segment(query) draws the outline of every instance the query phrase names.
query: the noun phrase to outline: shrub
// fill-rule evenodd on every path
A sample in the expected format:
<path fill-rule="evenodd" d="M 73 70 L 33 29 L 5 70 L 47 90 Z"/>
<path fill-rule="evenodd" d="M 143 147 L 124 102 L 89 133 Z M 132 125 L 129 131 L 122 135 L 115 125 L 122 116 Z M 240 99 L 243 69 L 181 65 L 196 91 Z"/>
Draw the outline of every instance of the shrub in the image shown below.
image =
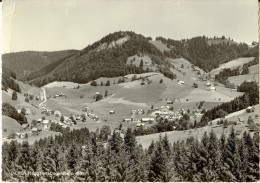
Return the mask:
<path fill-rule="evenodd" d="M 18 96 L 17 98 L 17 92 L 15 91 L 13 91 L 12 96 L 12 100 L 17 100 Z"/>
<path fill-rule="evenodd" d="M 94 80 L 89 84 L 92 86 L 97 86 L 97 82 Z"/>
<path fill-rule="evenodd" d="M 110 86 L 110 81 L 109 79 L 106 83 L 106 86 Z"/>

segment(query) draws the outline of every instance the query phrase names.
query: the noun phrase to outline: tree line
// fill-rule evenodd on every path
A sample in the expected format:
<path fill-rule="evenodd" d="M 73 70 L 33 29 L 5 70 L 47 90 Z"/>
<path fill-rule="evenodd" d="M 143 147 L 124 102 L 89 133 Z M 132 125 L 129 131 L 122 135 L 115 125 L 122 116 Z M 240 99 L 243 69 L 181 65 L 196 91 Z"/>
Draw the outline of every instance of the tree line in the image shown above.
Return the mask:
<path fill-rule="evenodd" d="M 157 142 L 152 142 L 146 150 L 141 145 L 137 143 L 134 132 L 129 128 L 126 132 L 124 137 L 114 131 L 110 137 L 106 146 L 96 140 L 96 133 L 92 132 L 85 128 L 72 131 L 68 130 L 61 135 L 45 138 L 35 142 L 31 145 L 26 141 L 19 143 L 17 141 L 3 142 L 2 161 L 2 176 L 4 181 L 41 181 L 39 182 L 53 181 L 104 182 L 102 181 L 112 182 L 148 182 L 191 181 L 257 181 L 259 178 L 259 137 L 256 132 L 252 138 L 249 133 L 245 132 L 241 138 L 237 137 L 233 128 L 227 138 L 223 133 L 219 140 L 213 130 L 209 134 L 205 133 L 202 137 L 200 141 L 191 137 L 186 140 L 171 143 L 166 135 L 160 136 Z M 46 174 L 39 176 L 34 176 L 32 172 L 45 172 Z M 31 172 L 31 174 L 21 173 L 18 172 Z M 48 172 L 52 172 L 52 175 L 48 174 Z"/>
<path fill-rule="evenodd" d="M 217 118 L 221 118 L 223 117 L 221 112 L 219 111 L 221 110 L 227 113 L 228 114 L 247 108 L 248 106 L 252 106 L 258 104 L 259 104 L 259 90 L 258 86 L 256 82 L 246 82 L 246 81 L 242 83 L 237 89 L 238 92 L 246 92 L 241 96 L 237 97 L 231 101 L 230 102 L 226 102 L 209 110 L 204 113 L 202 117 L 199 125 L 202 126 L 206 125 L 208 122 Z"/>

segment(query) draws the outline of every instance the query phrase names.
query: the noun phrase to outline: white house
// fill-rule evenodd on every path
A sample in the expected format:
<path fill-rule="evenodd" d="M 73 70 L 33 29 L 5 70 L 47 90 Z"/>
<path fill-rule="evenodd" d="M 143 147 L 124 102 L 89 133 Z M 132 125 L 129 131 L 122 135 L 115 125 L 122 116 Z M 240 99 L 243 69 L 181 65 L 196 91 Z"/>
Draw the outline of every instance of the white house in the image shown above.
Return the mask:
<path fill-rule="evenodd" d="M 123 122 L 130 122 L 132 120 L 130 119 L 124 119 Z"/>
<path fill-rule="evenodd" d="M 142 117 L 141 122 L 154 122 L 155 121 L 154 118 L 143 118 Z"/>
<path fill-rule="evenodd" d="M 216 91 L 216 87 L 212 86 L 210 86 L 209 88 L 208 86 L 208 91 Z"/>
<path fill-rule="evenodd" d="M 110 114 L 115 114 L 115 111 L 114 110 L 110 110 L 109 113 Z"/>
<path fill-rule="evenodd" d="M 180 81 L 176 84 L 183 85 L 184 83 L 184 81 Z"/>

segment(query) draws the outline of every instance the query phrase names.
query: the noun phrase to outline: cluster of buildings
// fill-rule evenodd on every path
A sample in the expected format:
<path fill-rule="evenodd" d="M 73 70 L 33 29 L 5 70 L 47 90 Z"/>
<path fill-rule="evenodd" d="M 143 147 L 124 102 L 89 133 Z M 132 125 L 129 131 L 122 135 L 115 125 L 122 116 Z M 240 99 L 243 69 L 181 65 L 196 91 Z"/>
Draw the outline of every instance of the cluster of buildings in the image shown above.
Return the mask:
<path fill-rule="evenodd" d="M 209 82 L 206 83 L 207 89 L 209 91 L 216 91 L 216 87 L 212 84 Z"/>
<path fill-rule="evenodd" d="M 54 98 L 58 97 L 62 97 L 67 96 L 65 94 L 61 93 L 60 94 L 56 94 L 55 93 Z"/>

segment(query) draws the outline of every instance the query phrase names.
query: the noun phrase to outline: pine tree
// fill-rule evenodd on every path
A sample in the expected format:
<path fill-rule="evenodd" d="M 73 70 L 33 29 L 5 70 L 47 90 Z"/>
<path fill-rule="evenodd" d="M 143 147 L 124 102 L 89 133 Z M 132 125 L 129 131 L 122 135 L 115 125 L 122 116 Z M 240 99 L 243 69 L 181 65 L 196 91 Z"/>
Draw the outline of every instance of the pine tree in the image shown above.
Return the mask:
<path fill-rule="evenodd" d="M 134 133 L 133 133 L 131 128 L 128 128 L 124 137 L 124 143 L 126 147 L 126 150 L 131 153 L 133 153 L 134 150 L 136 146 L 136 141 Z"/>
<path fill-rule="evenodd" d="M 105 92 L 105 95 L 103 96 L 107 97 L 108 95 L 107 89 Z"/>
<path fill-rule="evenodd" d="M 109 143 L 110 149 L 116 153 L 118 153 L 120 151 L 122 143 L 122 137 L 121 139 L 120 134 L 114 131 L 113 132 L 111 139 L 109 139 Z"/>
<path fill-rule="evenodd" d="M 140 64 L 140 68 L 143 68 L 143 60 L 141 58 Z"/>
<path fill-rule="evenodd" d="M 149 170 L 148 177 L 148 181 L 153 182 L 155 181 L 158 182 L 162 181 L 167 182 L 170 180 L 169 173 L 167 170 L 166 165 L 167 157 L 166 152 L 164 149 L 163 145 L 160 143 L 158 143 L 154 154 L 152 157 Z"/>
<path fill-rule="evenodd" d="M 110 81 L 109 79 L 106 83 L 106 86 L 110 86 Z"/>
<path fill-rule="evenodd" d="M 26 172 L 28 173 L 30 170 L 30 149 L 29 145 L 27 141 L 24 141 L 22 144 L 22 146 L 19 154 L 18 155 L 16 163 L 16 167 L 18 172 Z M 19 181 L 28 181 L 29 176 L 30 176 L 29 174 L 19 174 L 18 177 Z"/>
<path fill-rule="evenodd" d="M 17 100 L 18 96 L 17 98 L 17 92 L 15 91 L 13 91 L 12 96 L 12 100 Z"/>

